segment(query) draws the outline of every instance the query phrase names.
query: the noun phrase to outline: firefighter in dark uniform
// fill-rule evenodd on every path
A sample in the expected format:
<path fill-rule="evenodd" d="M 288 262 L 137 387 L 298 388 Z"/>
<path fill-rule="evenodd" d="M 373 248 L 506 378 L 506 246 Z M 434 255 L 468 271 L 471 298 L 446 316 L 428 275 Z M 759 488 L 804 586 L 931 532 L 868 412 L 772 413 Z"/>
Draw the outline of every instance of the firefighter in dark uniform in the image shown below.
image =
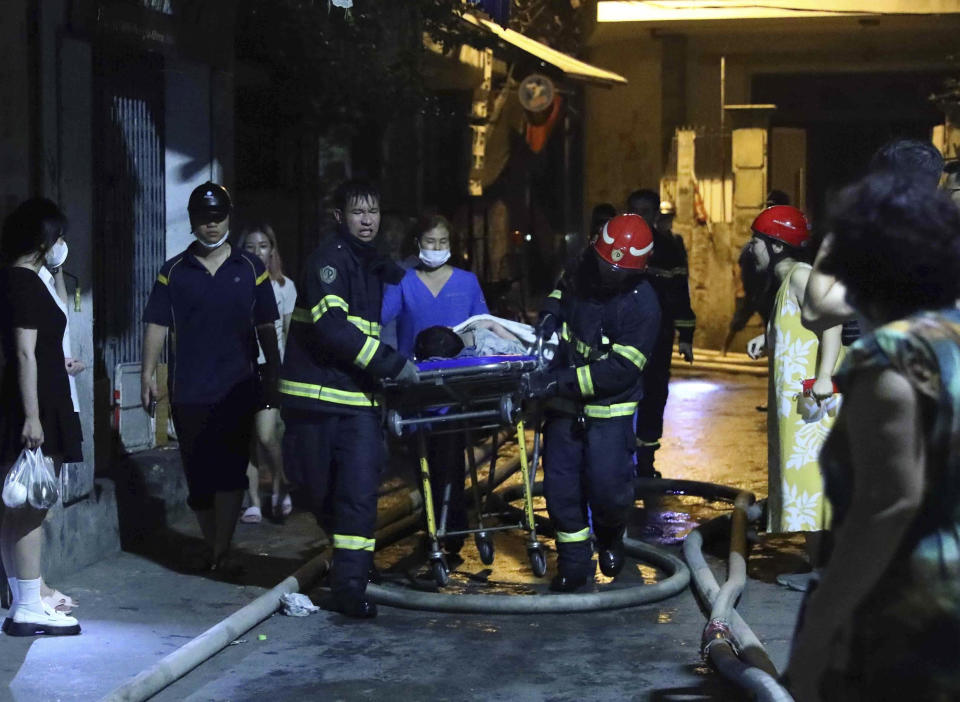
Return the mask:
<path fill-rule="evenodd" d="M 659 449 L 663 428 L 663 416 L 667 400 L 674 339 L 678 339 L 678 352 L 685 361 L 693 363 L 693 341 L 696 319 L 690 303 L 687 255 L 682 238 L 671 231 L 675 212 L 673 204 L 667 201 L 661 202 L 658 194 L 650 190 L 640 190 L 630 195 L 627 202 L 628 210 L 643 217 L 654 231 L 654 251 L 646 270 L 659 300 L 662 312 L 657 343 L 644 374 L 644 396 L 639 404 L 636 423 L 637 441 L 637 474 L 642 477 L 660 477 L 654 466 L 655 453 Z"/>
<path fill-rule="evenodd" d="M 384 437 L 374 393 L 379 379 L 394 378 L 404 383 L 417 381 L 416 367 L 395 350 L 379 341 L 383 285 L 399 283 L 405 271 L 375 250 L 373 241 L 380 228 L 379 192 L 370 184 L 356 179 L 340 185 L 335 196 L 338 232 L 308 257 L 301 278 L 279 386 L 286 430 L 283 442 L 284 460 L 289 479 L 304 489 L 320 525 L 333 540 L 331 583 L 334 609 L 352 617 L 368 618 L 376 615 L 376 607 L 364 595 L 373 558 L 378 486 L 385 461 Z"/>
<path fill-rule="evenodd" d="M 544 434 L 544 487 L 548 510 L 557 531 L 558 574 L 551 583 L 552 591 L 571 592 L 591 582 L 594 572 L 588 506 L 598 547 L 601 572 L 612 577 L 619 573 L 623 564 L 623 535 L 629 510 L 634 503 L 632 458 L 635 447 L 633 419 L 642 391 L 641 375 L 655 343 L 661 314 L 654 290 L 643 274 L 654 246 L 651 231 L 641 217 L 623 214 L 607 222 L 595 243 L 583 255 L 548 298 L 541 315 L 540 332 L 547 335 L 559 330 L 561 343 L 549 368 L 524 376 L 524 388 L 528 397 L 547 398 Z"/>

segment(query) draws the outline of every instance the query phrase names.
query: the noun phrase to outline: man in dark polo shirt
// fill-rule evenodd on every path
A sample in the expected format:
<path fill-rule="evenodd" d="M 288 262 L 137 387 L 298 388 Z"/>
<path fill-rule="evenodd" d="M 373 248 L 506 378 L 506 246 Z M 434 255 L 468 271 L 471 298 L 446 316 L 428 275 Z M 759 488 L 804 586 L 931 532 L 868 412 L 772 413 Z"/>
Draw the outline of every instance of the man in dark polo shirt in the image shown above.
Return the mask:
<path fill-rule="evenodd" d="M 141 383 L 143 408 L 152 413 L 159 394 L 154 374 L 169 329 L 173 330 L 168 390 L 188 488 L 188 504 L 195 512 L 209 551 L 188 565 L 195 570 L 216 570 L 226 577 L 235 577 L 243 571 L 238 561 L 228 553 L 247 483 L 246 471 L 254 415 L 257 409 L 257 337 L 267 359 L 263 393 L 275 407 L 279 356 L 274 322 L 279 315 L 267 272 L 258 258 L 227 243 L 231 202 L 227 189 L 208 181 L 194 190 L 187 206 L 196 242 L 162 266 L 143 315 L 145 328 Z"/>

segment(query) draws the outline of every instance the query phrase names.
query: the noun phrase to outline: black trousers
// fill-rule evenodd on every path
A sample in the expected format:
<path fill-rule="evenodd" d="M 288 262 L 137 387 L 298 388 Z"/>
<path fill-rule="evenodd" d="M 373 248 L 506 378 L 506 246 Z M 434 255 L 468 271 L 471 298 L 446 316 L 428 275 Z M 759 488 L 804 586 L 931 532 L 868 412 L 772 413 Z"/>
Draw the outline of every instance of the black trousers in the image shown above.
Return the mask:
<path fill-rule="evenodd" d="M 286 427 L 283 443 L 284 464 L 288 479 L 305 492 L 318 522 L 332 540 L 334 546 L 331 577 L 333 591 L 361 594 L 365 591 L 373 556 L 378 490 L 385 461 L 384 439 L 378 414 L 339 414 L 283 409 L 283 417 Z"/>
<path fill-rule="evenodd" d="M 674 328 L 661 327 L 654 350 L 643 371 L 643 396 L 638 405 L 636 426 L 637 444 L 637 471 L 640 476 L 650 475 L 654 469 L 654 455 L 659 446 L 663 431 L 663 418 L 668 395 L 674 336 Z"/>
<path fill-rule="evenodd" d="M 592 552 L 588 514 L 588 506 L 593 520 L 593 527 L 602 546 L 622 531 L 634 500 L 632 483 L 634 470 L 632 456 L 635 439 L 631 417 L 587 421 L 582 428 L 575 418 L 559 417 L 547 418 L 544 430 L 544 490 L 549 514 L 557 531 L 558 566 L 561 574 L 573 577 L 592 573 Z"/>

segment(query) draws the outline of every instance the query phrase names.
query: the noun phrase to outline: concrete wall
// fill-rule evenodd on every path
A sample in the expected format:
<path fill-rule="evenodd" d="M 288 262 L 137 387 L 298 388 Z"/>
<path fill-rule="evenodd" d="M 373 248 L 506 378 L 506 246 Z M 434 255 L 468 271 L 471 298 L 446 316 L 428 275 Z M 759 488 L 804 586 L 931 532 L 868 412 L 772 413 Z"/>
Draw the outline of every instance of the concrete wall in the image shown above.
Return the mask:
<path fill-rule="evenodd" d="M 631 22 L 595 25 L 587 60 L 626 76 L 630 84 L 608 90 L 592 87 L 586 90 L 585 190 L 585 218 L 594 202 L 608 201 L 621 208 L 626 194 L 637 186 L 656 188 L 662 177 L 676 177 L 676 173 L 665 173 L 667 148 L 677 125 L 694 125 L 715 133 L 721 125 L 721 56 L 726 58 L 725 104 L 754 103 L 750 86 L 757 75 L 916 71 L 938 71 L 950 68 L 949 56 L 956 53 L 956 37 L 960 27 L 960 15 L 936 17 L 856 18 L 759 22 L 747 21 L 654 25 Z M 733 267 L 747 230 L 742 226 L 696 226 L 690 207 L 679 207 L 676 229 L 686 237 L 692 267 L 700 278 L 690 281 L 699 322 L 695 343 L 715 347 L 722 342 L 732 309 Z M 725 118 L 725 129 L 731 129 L 731 121 Z"/>
<path fill-rule="evenodd" d="M 4 5 L 3 20 L 0 24 L 0 115 L 0 216 L 6 216 L 29 191 L 29 153 L 30 137 L 29 118 L 28 65 L 29 47 L 27 35 L 27 0 L 8 0 Z"/>
<path fill-rule="evenodd" d="M 608 202 L 621 209 L 629 192 L 641 187 L 657 189 L 663 168 L 661 116 L 662 107 L 661 72 L 662 47 L 656 39 L 635 39 L 593 47 L 588 58 L 594 64 L 617 71 L 628 79 L 630 85 L 611 88 L 590 87 L 586 89 L 585 175 L 584 192 L 586 218 L 595 203 Z"/>
<path fill-rule="evenodd" d="M 165 63 L 165 185 L 167 242 L 166 255 L 168 259 L 182 251 L 193 241 L 186 206 L 193 189 L 207 180 L 220 181 L 222 174 L 219 164 L 213 154 L 211 120 L 211 72 L 209 67 L 199 63 L 168 56 Z"/>
<path fill-rule="evenodd" d="M 61 472 L 62 502 L 52 511 L 45 525 L 44 570 L 52 580 L 103 557 L 120 548 L 115 489 L 112 480 L 94 481 L 94 419 L 93 378 L 94 359 L 93 306 L 91 291 L 94 255 L 99 254 L 94 212 L 95 63 L 90 28 L 73 4 L 62 0 L 7 0 L 0 31 L 0 215 L 4 215 L 26 196 L 43 195 L 58 202 L 71 222 L 67 237 L 71 252 L 64 270 L 77 277 L 80 291 L 78 310 L 74 302 L 74 282 L 67 278 L 73 355 L 84 360 L 89 370 L 77 377 L 84 441 L 84 464 L 73 464 Z M 214 69 L 211 63 L 180 58 L 176 50 L 165 51 L 165 104 L 167 256 L 180 252 L 192 239 L 185 209 L 190 190 L 207 179 L 230 183 L 233 165 L 233 80 L 227 59 Z M 135 35 L 112 37 L 96 36 L 96 41 L 115 42 L 133 52 L 147 49 L 131 43 Z"/>

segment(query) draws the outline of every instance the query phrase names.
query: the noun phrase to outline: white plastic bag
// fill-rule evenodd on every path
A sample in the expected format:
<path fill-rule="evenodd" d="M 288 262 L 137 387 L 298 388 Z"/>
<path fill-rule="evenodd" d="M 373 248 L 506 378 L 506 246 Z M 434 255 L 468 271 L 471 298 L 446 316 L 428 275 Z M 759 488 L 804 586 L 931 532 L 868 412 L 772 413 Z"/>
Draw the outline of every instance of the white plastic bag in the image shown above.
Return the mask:
<path fill-rule="evenodd" d="M 33 463 L 32 452 L 28 449 L 23 449 L 5 478 L 2 494 L 2 498 L 5 505 L 10 508 L 21 508 L 27 504 L 27 478 L 28 468 Z"/>
<path fill-rule="evenodd" d="M 59 489 L 53 462 L 51 458 L 44 456 L 41 449 L 37 448 L 33 452 L 33 462 L 29 468 L 27 484 L 27 497 L 30 505 L 39 510 L 47 510 L 54 506 L 59 499 Z"/>
<path fill-rule="evenodd" d="M 300 593 L 286 593 L 281 596 L 282 611 L 286 616 L 305 617 L 312 613 L 319 611 L 320 608 L 313 604 L 307 596 Z"/>
<path fill-rule="evenodd" d="M 796 396 L 798 413 L 806 424 L 816 423 L 820 421 L 826 416 L 836 416 L 840 403 L 841 395 L 835 394 L 818 402 L 816 398 L 810 393 L 801 393 Z"/>
<path fill-rule="evenodd" d="M 5 479 L 2 495 L 3 502 L 7 507 L 16 508 L 24 507 L 28 504 L 36 509 L 45 510 L 55 505 L 59 498 L 59 491 L 52 459 L 43 455 L 41 448 L 32 450 L 24 449 Z"/>

